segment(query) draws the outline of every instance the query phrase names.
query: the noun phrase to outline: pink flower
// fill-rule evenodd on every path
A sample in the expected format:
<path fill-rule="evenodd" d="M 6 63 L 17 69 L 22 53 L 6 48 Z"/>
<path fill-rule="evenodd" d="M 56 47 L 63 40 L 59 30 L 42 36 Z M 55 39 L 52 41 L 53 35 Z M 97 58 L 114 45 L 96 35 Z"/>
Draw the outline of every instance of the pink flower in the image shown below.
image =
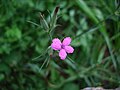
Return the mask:
<path fill-rule="evenodd" d="M 70 37 L 66 37 L 62 42 L 57 38 L 53 39 L 52 42 L 51 46 L 53 50 L 59 50 L 59 58 L 60 56 L 61 60 L 64 60 L 66 57 L 68 52 L 69 53 L 73 53 L 74 51 L 73 47 L 70 46 L 71 40 L 71 38 Z"/>

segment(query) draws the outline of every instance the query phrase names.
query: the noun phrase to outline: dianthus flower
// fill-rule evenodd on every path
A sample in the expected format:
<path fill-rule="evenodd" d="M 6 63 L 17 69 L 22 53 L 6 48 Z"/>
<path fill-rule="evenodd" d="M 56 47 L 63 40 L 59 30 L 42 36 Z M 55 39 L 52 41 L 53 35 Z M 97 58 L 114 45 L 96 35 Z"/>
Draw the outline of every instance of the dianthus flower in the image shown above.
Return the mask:
<path fill-rule="evenodd" d="M 66 59 L 67 55 L 67 53 L 73 53 L 74 51 L 73 47 L 70 46 L 71 40 L 71 38 L 70 37 L 66 37 L 62 42 L 57 38 L 53 39 L 52 42 L 51 46 L 53 50 L 58 50 L 59 52 L 59 56 L 61 60 L 62 60 Z"/>

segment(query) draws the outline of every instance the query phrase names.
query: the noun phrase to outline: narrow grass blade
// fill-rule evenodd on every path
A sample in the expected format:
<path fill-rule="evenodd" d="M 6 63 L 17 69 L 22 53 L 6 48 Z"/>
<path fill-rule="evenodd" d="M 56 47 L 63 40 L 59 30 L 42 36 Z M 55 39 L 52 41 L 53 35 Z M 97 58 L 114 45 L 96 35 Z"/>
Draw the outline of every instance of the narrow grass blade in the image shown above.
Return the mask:
<path fill-rule="evenodd" d="M 40 25 L 36 23 L 31 21 L 26 21 L 36 26 L 40 27 Z"/>
<path fill-rule="evenodd" d="M 44 66 L 48 59 L 48 57 L 47 57 L 40 68 L 40 72 L 41 70 Z"/>
<path fill-rule="evenodd" d="M 40 55 L 32 59 L 33 61 L 36 60 L 45 55 L 50 47 L 46 48 L 48 49 L 41 51 L 44 52 Z"/>

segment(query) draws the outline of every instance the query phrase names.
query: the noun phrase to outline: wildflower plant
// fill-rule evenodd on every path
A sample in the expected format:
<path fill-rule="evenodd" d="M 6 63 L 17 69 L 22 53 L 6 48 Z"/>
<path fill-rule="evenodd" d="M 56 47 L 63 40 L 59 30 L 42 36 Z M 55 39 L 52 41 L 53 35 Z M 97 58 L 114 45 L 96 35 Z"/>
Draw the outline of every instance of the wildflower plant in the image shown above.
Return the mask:
<path fill-rule="evenodd" d="M 73 53 L 74 52 L 74 48 L 71 46 L 70 45 L 70 44 L 72 40 L 70 37 L 68 37 L 64 38 L 62 42 L 57 37 L 53 39 L 52 35 L 53 37 L 53 31 L 57 25 L 56 23 L 58 18 L 57 16 L 59 15 L 57 15 L 59 10 L 59 6 L 57 6 L 54 11 L 52 17 L 50 14 L 50 20 L 49 24 L 45 19 L 44 17 L 40 12 L 40 23 L 41 27 L 42 27 L 49 37 L 49 39 L 51 43 L 51 44 L 47 49 L 47 51 L 46 49 L 44 53 L 43 51 L 43 54 L 33 59 L 34 60 L 38 59 L 42 56 L 47 54 L 45 53 L 48 53 L 48 55 L 42 65 L 40 69 L 41 70 L 46 63 L 46 66 L 48 66 L 51 56 L 52 54 L 53 56 L 53 50 L 56 51 L 58 51 L 60 59 L 63 60 L 65 60 L 67 58 L 67 54 Z M 75 62 L 69 57 L 68 56 L 68 60 L 71 60 L 67 62 L 67 63 L 71 61 L 71 62 Z M 35 24 L 33 22 L 29 22 L 31 23 Z M 39 26 L 38 24 L 37 26 Z"/>

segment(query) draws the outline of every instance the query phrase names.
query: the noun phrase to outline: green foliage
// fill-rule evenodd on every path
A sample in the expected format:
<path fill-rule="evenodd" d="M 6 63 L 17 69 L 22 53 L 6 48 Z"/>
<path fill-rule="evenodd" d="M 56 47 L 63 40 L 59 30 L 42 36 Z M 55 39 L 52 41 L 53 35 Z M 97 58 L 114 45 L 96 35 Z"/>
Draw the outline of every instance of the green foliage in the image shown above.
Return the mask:
<path fill-rule="evenodd" d="M 68 0 L 35 0 L 37 1 L 31 0 L 0 0 L 0 90 L 67 90 L 65 89 L 72 90 L 79 90 L 85 87 L 90 86 L 101 86 L 105 88 L 114 88 L 120 86 L 120 42 L 120 4 L 119 0 L 72 0 L 74 1 Z M 67 59 L 63 61 L 58 58 L 58 52 L 55 52 L 49 48 L 51 42 L 50 38 L 58 38 L 62 39 L 67 36 L 69 36 L 73 39 L 72 41 L 72 45 L 75 49 L 75 52 L 67 57 Z M 60 6 L 60 9 L 58 13 L 58 17 L 55 15 L 50 15 L 54 10 L 56 6 Z M 44 30 L 49 28 L 53 30 L 48 33 Z M 44 62 L 48 63 L 42 66 Z M 42 18 L 42 22 L 40 21 L 40 17 Z M 41 13 L 42 17 L 38 14 Z M 49 9 L 50 13 L 47 11 Z M 47 22 L 47 27 L 45 26 Z M 45 25 L 43 28 L 43 24 Z M 54 24 L 57 23 L 57 25 Z"/>

